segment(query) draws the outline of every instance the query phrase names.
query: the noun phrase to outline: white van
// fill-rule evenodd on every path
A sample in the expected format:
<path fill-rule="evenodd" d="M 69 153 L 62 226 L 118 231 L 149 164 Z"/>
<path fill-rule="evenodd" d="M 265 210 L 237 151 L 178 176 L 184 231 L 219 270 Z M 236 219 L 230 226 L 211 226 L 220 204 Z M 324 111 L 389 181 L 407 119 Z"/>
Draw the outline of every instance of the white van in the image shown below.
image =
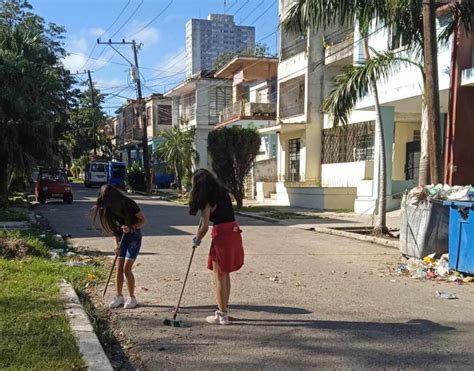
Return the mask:
<path fill-rule="evenodd" d="M 92 187 L 94 184 L 99 186 L 107 183 L 108 165 L 108 161 L 93 161 L 86 165 L 85 178 L 84 183 L 85 187 Z"/>

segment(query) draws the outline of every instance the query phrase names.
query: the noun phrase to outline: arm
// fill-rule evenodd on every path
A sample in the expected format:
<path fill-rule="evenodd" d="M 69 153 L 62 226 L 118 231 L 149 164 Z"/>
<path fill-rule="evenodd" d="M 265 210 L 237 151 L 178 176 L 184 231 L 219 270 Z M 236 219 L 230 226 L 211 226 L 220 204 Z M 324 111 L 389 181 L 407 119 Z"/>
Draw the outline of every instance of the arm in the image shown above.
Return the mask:
<path fill-rule="evenodd" d="M 201 212 L 201 218 L 198 230 L 194 239 L 193 240 L 194 247 L 198 246 L 200 243 L 202 239 L 207 234 L 209 227 L 209 221 L 211 210 L 210 206 L 208 204 Z"/>
<path fill-rule="evenodd" d="M 130 229 L 140 229 L 145 225 L 146 221 L 146 219 L 142 211 L 141 211 L 134 215 L 138 219 L 137 223 L 131 226 L 129 226 L 125 225 L 121 227 L 124 233 L 129 233 L 130 231 Z"/>

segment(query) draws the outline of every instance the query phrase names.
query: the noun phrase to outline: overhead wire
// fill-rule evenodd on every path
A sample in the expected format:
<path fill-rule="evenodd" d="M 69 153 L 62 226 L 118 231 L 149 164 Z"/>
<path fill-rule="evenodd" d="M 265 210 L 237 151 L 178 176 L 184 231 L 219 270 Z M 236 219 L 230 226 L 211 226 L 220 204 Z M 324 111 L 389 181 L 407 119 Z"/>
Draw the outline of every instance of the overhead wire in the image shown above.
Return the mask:
<path fill-rule="evenodd" d="M 149 22 L 143 27 L 139 30 L 137 31 L 133 34 L 128 36 L 130 38 L 132 38 L 138 34 L 139 34 L 149 27 L 152 23 L 156 21 L 167 9 L 171 6 L 174 1 L 175 0 L 171 0 L 166 6 L 166 7 L 159 12 L 157 16 L 156 16 Z"/>

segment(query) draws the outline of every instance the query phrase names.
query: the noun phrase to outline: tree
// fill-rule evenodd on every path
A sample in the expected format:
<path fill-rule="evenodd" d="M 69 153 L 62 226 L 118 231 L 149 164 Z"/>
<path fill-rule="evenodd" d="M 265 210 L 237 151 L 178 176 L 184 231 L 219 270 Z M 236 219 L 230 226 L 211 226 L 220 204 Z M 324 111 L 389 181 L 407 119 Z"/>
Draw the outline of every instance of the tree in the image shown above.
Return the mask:
<path fill-rule="evenodd" d="M 218 70 L 224 66 L 229 62 L 235 57 L 239 55 L 240 56 L 269 56 L 269 47 L 264 43 L 256 43 L 255 49 L 248 49 L 240 52 L 238 51 L 231 51 L 222 53 L 218 55 L 214 63 L 214 70 Z"/>
<path fill-rule="evenodd" d="M 78 94 L 78 105 L 71 110 L 65 131 L 64 130 L 62 143 L 64 148 L 64 152 L 68 158 L 66 162 L 71 163 L 74 159 L 86 154 L 93 152 L 95 156 L 100 152 L 108 158 L 112 158 L 116 151 L 112 144 L 111 140 L 107 137 L 104 129 L 108 119 L 102 108 L 104 97 L 98 89 L 93 89 L 94 99 L 94 104 L 92 104 L 92 99 L 90 91 L 86 90 Z"/>
<path fill-rule="evenodd" d="M 7 195 L 9 180 L 14 174 L 26 176 L 34 164 L 59 164 L 59 139 L 67 119 L 67 114 L 74 101 L 75 91 L 71 88 L 74 81 L 69 72 L 61 65 L 60 60 L 66 55 L 62 45 L 63 28 L 53 24 L 46 25 L 42 18 L 30 12 L 31 8 L 27 1 L 10 0 L 1 2 L 0 9 L 0 80 L 2 84 L 0 91 L 0 171 L 0 197 Z"/>
<path fill-rule="evenodd" d="M 182 180 L 186 177 L 190 177 L 194 166 L 199 162 L 199 155 L 195 148 L 195 129 L 191 129 L 187 131 L 182 131 L 177 127 L 173 127 L 172 129 L 162 132 L 160 136 L 164 141 L 159 144 L 156 154 L 158 158 L 166 163 L 167 168 L 175 174 L 178 189 L 182 191 Z"/>
<path fill-rule="evenodd" d="M 248 128 L 230 127 L 211 131 L 208 137 L 208 151 L 212 160 L 212 168 L 221 182 L 227 186 L 235 198 L 239 209 L 243 206 L 244 190 L 244 183 L 245 179 L 252 167 L 259 150 L 261 143 L 260 136 L 256 129 Z"/>

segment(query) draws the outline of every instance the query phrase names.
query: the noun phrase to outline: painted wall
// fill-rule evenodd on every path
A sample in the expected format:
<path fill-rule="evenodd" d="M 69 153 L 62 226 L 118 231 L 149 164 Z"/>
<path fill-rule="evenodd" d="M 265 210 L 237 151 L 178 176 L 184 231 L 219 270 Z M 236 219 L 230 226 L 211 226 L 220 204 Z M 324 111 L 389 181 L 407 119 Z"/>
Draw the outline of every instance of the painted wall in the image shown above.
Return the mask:
<path fill-rule="evenodd" d="M 406 143 L 414 141 L 414 130 L 421 130 L 421 123 L 412 123 L 396 122 L 395 127 L 395 133 L 393 155 L 392 180 L 404 181 L 406 176 L 405 177 L 406 154 Z"/>
<path fill-rule="evenodd" d="M 373 161 L 361 161 L 357 162 L 324 164 L 322 166 L 322 186 L 337 187 L 356 187 L 362 179 L 372 178 L 373 174 Z"/>
<path fill-rule="evenodd" d="M 352 187 L 287 187 L 283 182 L 277 182 L 276 187 L 278 204 L 288 205 L 311 209 L 324 210 L 352 210 L 356 194 L 356 188 Z"/>

